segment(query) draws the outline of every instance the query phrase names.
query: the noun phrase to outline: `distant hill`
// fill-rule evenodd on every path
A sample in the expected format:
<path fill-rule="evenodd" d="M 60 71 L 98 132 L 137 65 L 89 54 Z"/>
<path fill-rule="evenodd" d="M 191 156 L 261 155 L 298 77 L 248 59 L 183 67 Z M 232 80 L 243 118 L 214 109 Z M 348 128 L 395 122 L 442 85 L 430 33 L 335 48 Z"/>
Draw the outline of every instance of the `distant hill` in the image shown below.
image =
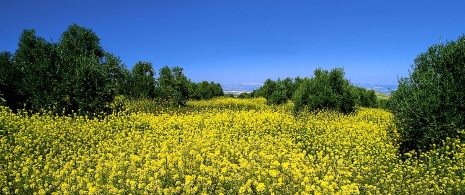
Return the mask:
<path fill-rule="evenodd" d="M 390 94 L 391 90 L 396 90 L 398 86 L 398 84 L 396 83 L 392 84 L 394 83 L 353 83 L 354 85 L 368 89 L 372 89 L 378 92 L 385 94 Z"/>
<path fill-rule="evenodd" d="M 244 84 L 232 84 L 222 85 L 223 90 L 225 94 L 230 94 L 237 95 L 243 93 L 249 93 L 256 89 L 260 88 L 263 84 L 261 83 L 246 83 Z M 390 83 L 380 83 L 382 84 L 376 83 L 353 83 L 354 85 L 368 89 L 372 89 L 376 91 L 377 92 L 384 94 L 389 95 L 391 90 L 393 90 L 397 89 L 397 83 L 394 84 Z"/>
<path fill-rule="evenodd" d="M 256 89 L 260 88 L 263 84 L 261 83 L 246 83 L 244 84 L 236 84 L 222 85 L 223 90 L 225 94 L 230 94 L 237 95 L 243 93 L 249 93 Z"/>

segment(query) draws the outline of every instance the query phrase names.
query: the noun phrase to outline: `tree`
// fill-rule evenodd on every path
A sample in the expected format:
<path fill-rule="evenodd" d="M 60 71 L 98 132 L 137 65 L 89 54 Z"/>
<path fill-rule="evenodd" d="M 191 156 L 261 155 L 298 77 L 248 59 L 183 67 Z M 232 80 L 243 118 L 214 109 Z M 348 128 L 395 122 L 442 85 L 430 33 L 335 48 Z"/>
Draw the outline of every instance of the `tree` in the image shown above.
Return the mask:
<path fill-rule="evenodd" d="M 177 95 L 176 93 L 177 93 L 174 87 L 175 84 L 174 77 L 171 70 L 168 66 L 164 66 L 164 67 L 160 69 L 159 74 L 158 81 L 158 85 L 159 97 L 162 101 L 167 102 L 172 102 Z"/>
<path fill-rule="evenodd" d="M 107 90 L 111 94 L 111 98 L 117 95 L 130 95 L 130 91 L 132 90 L 131 85 L 131 73 L 121 61 L 119 57 L 107 52 L 105 52 L 104 58 L 102 62 L 102 67 L 104 71 L 106 79 L 105 83 L 107 83 Z"/>
<path fill-rule="evenodd" d="M 50 43 L 37 36 L 34 30 L 24 30 L 20 37 L 17 50 L 13 55 L 2 53 L 0 73 L 2 77 L 0 84 L 8 105 L 14 110 L 24 107 L 35 112 L 46 108 L 59 114 L 75 111 L 81 114 L 97 113 L 105 110 L 105 103 L 112 101 L 115 95 L 124 91 L 127 86 L 127 70 L 117 57 L 103 50 L 99 43 L 99 39 L 95 33 L 90 30 L 73 24 L 62 34 L 59 43 Z"/>
<path fill-rule="evenodd" d="M 465 46 L 465 36 L 462 35 L 458 40 L 431 46 L 425 53 L 421 53 L 414 61 L 409 77 L 399 79 L 398 84 L 398 89 L 393 92 L 388 106 L 395 117 L 395 122 L 400 132 L 401 152 L 406 152 L 417 149 L 426 150 L 430 149 L 431 144 L 441 144 L 446 137 L 455 137 L 459 135 L 458 130 L 465 129 L 465 88 Z"/>
<path fill-rule="evenodd" d="M 21 101 L 13 104 L 27 104 L 25 107 L 36 111 L 42 109 L 49 108 L 55 105 L 54 102 L 56 102 L 54 90 L 58 87 L 59 83 L 58 75 L 55 74 L 57 70 L 56 61 L 57 58 L 56 45 L 52 43 L 49 43 L 42 38 L 36 36 L 34 30 L 24 30 L 19 38 L 18 48 L 13 56 L 11 73 L 16 76 L 15 80 L 19 78 L 13 86 L 17 87 L 16 95 L 21 99 L 12 101 Z M 15 105 L 14 107 L 20 106 L 19 105 Z"/>
<path fill-rule="evenodd" d="M 328 72 L 327 70 L 317 69 L 314 72 L 314 77 L 309 79 L 305 79 L 302 81 L 298 81 L 301 83 L 294 94 L 294 98 L 295 111 L 308 110 L 335 110 L 347 114 L 353 112 L 355 109 L 355 105 L 357 96 L 354 91 L 354 88 L 349 81 L 344 78 L 344 71 L 340 68 L 336 68 Z"/>
<path fill-rule="evenodd" d="M 20 77 L 20 73 L 18 67 L 13 66 L 12 59 L 12 54 L 8 52 L 0 52 L 0 99 L 2 105 L 4 104 L 8 106 L 14 110 L 18 109 L 21 105 L 20 106 L 21 102 L 25 101 L 25 97 L 20 96 L 19 89 L 20 84 L 17 82 L 19 81 L 15 75 Z"/>
<path fill-rule="evenodd" d="M 62 81 L 57 94 L 59 98 L 61 105 L 67 112 L 76 111 L 82 114 L 97 113 L 104 110 L 105 102 L 111 102 L 114 97 L 108 87 L 108 75 L 104 68 L 104 60 L 107 54 L 100 45 L 98 36 L 91 30 L 74 24 L 70 26 L 61 36 L 61 40 L 58 44 L 58 53 L 59 55 L 56 74 L 60 76 Z"/>
<path fill-rule="evenodd" d="M 186 76 L 182 73 L 183 69 L 179 67 L 168 68 L 168 66 L 164 66 L 160 71 L 158 81 L 158 86 L 160 93 L 160 97 L 165 101 L 169 102 L 173 105 L 185 105 L 187 100 L 189 97 L 189 81 Z"/>
<path fill-rule="evenodd" d="M 172 70 L 174 81 L 174 88 L 177 93 L 176 94 L 175 98 L 175 102 L 180 105 L 185 105 L 189 95 L 188 88 L 188 84 L 189 82 L 187 78 L 183 73 L 183 68 L 179 67 L 180 66 L 176 66 L 172 68 Z"/>
<path fill-rule="evenodd" d="M 355 87 L 356 93 L 358 97 L 358 99 L 357 103 L 359 106 L 366 107 L 376 107 L 377 105 L 377 99 L 376 94 L 374 90 L 368 90 L 364 88 L 360 87 Z"/>
<path fill-rule="evenodd" d="M 287 95 L 287 90 L 285 86 L 281 81 L 279 78 L 277 81 L 270 80 L 272 79 L 267 79 L 264 83 L 262 87 L 260 87 L 257 91 L 253 92 L 254 96 L 265 97 L 263 98 L 267 99 L 267 104 L 276 105 L 284 103 L 288 100 Z"/>
<path fill-rule="evenodd" d="M 142 62 L 140 61 L 136 63 L 132 69 L 132 96 L 136 98 L 154 98 L 155 96 L 155 89 L 156 85 L 154 77 L 155 75 L 152 65 L 150 62 Z"/>

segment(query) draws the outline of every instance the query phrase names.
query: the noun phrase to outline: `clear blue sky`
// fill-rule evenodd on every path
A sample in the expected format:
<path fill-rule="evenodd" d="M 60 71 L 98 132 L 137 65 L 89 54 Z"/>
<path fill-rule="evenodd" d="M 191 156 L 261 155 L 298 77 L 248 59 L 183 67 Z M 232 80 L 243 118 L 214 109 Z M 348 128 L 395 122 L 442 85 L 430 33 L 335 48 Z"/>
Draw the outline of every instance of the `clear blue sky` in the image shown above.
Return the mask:
<path fill-rule="evenodd" d="M 18 39 L 23 29 L 35 29 L 37 35 L 49 41 L 58 42 L 61 34 L 73 23 L 92 29 L 101 39 L 101 45 L 108 51 L 120 57 L 129 69 L 138 61 L 150 61 L 157 71 L 164 65 L 184 67 L 184 74 L 194 81 L 205 80 L 219 82 L 223 84 L 262 83 L 268 78 L 273 79 L 300 76 L 311 76 L 315 68 L 331 69 L 335 67 L 343 67 L 346 73 L 346 77 L 354 83 L 397 83 L 397 77 L 407 76 L 414 58 L 432 45 L 447 40 L 455 40 L 465 32 L 465 1 L 394 0 L 306 1 L 236 0 L 232 1 L 206 0 L 111 1 L 99 0 L 92 1 L 50 0 L 37 1 L 1 0 L 0 5 L 0 51 L 9 51 L 13 53 L 17 48 Z"/>

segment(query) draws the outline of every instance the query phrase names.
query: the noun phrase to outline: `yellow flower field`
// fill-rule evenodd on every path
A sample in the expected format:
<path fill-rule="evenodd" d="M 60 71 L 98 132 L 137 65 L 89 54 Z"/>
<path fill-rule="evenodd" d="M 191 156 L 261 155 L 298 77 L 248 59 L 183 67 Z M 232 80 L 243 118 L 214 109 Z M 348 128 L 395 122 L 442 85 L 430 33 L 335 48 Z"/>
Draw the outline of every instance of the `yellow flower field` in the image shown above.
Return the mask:
<path fill-rule="evenodd" d="M 88 119 L 84 117 L 61 117 L 44 114 L 40 115 L 14 114 L 6 108 L 0 107 L 0 194 L 456 194 L 465 193 L 465 144 L 454 137 L 445 141 L 444 146 L 420 155 L 412 154 L 400 156 L 397 151 L 398 134 L 392 122 L 393 117 L 388 111 L 362 108 L 354 115 L 343 115 L 331 112 L 305 113 L 295 117 L 288 105 L 277 107 L 266 106 L 263 99 L 242 100 L 230 99 L 218 99 L 209 101 L 189 102 L 190 111 L 152 114 L 144 113 L 117 113 L 101 119 Z"/>

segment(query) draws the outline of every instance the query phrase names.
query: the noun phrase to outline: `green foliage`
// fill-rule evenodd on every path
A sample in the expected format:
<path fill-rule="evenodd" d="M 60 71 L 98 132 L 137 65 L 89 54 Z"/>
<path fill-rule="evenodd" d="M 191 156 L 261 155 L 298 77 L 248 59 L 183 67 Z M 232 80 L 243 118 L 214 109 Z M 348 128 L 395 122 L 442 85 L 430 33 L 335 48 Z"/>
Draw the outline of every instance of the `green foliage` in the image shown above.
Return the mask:
<path fill-rule="evenodd" d="M 126 68 L 117 57 L 104 51 L 100 45 L 98 36 L 90 30 L 73 24 L 62 35 L 59 43 L 51 43 L 35 35 L 35 30 L 26 30 L 21 34 L 18 45 L 18 49 L 13 55 L 2 53 L 1 67 L 2 81 L 1 79 L 2 90 L 8 106 L 15 110 L 23 107 L 34 112 L 46 109 L 59 114 L 76 112 L 80 114 L 99 113 L 106 110 L 105 103 L 112 101 L 115 95 L 128 89 Z"/>
<path fill-rule="evenodd" d="M 369 107 L 373 108 L 378 106 L 377 98 L 376 94 L 374 90 L 368 90 L 364 88 L 360 87 L 355 87 L 355 90 L 357 94 L 358 98 L 357 105 L 361 106 L 362 107 Z"/>
<path fill-rule="evenodd" d="M 305 109 L 310 111 L 321 110 L 335 110 L 347 114 L 353 112 L 355 108 L 357 96 L 352 85 L 351 85 L 349 81 L 344 78 L 344 71 L 339 67 L 328 72 L 327 70 L 317 69 L 314 72 L 314 78 L 306 78 L 301 81 L 301 83 L 294 94 L 294 99 L 295 111 L 298 112 Z"/>
<path fill-rule="evenodd" d="M 224 95 L 223 90 L 220 84 L 218 83 L 210 82 L 210 83 L 207 81 L 203 81 L 198 83 L 190 82 L 188 92 L 189 90 L 189 99 L 196 100 L 206 100 L 211 99 L 215 97 L 219 97 Z"/>
<path fill-rule="evenodd" d="M 168 66 L 164 66 L 159 72 L 158 85 L 158 89 L 161 97 L 164 102 L 171 102 L 171 104 L 184 106 L 185 105 L 189 95 L 189 82 L 186 76 L 182 73 L 183 69 L 179 67 L 168 68 Z"/>
<path fill-rule="evenodd" d="M 239 93 L 241 94 L 237 95 L 237 98 L 244 99 L 249 99 L 253 98 L 252 93 Z M 230 95 L 232 95 L 231 93 Z"/>
<path fill-rule="evenodd" d="M 290 77 L 283 80 L 279 79 L 275 81 L 268 79 L 265 81 L 264 85 L 250 94 L 251 97 L 263 97 L 267 99 L 267 104 L 276 105 L 285 103 L 289 100 L 293 100 L 295 104 L 295 111 L 299 112 L 303 110 L 336 110 L 345 113 L 350 113 L 354 111 L 356 105 L 364 107 L 377 107 L 377 98 L 374 90 L 367 90 L 363 88 L 353 86 L 349 81 L 344 78 L 344 72 L 342 68 L 337 68 L 330 71 L 319 69 L 314 70 L 314 78 L 304 78 L 296 77 L 293 81 Z"/>
<path fill-rule="evenodd" d="M 132 88 L 131 93 L 133 98 L 154 98 L 155 96 L 155 89 L 156 85 L 154 77 L 155 75 L 155 71 L 154 71 L 151 63 L 149 62 L 144 62 L 138 61 L 133 67 L 131 72 L 132 74 Z"/>
<path fill-rule="evenodd" d="M 398 89 L 393 92 L 389 104 L 390 109 L 394 115 L 396 124 L 400 131 L 401 139 L 401 151 L 406 152 L 410 150 L 417 149 L 428 150 L 431 144 L 440 144 L 445 138 L 458 136 L 458 130 L 463 130 L 465 127 L 465 62 L 465 36 L 461 36 L 456 42 L 448 42 L 444 44 L 433 45 L 424 53 L 420 54 L 414 61 L 411 72 L 408 78 L 400 78 Z"/>
<path fill-rule="evenodd" d="M 262 87 L 252 93 L 252 96 L 257 97 L 263 97 L 267 99 L 267 104 L 273 105 L 277 105 L 285 103 L 292 98 L 292 96 L 294 92 L 297 87 L 291 78 L 287 78 L 283 80 L 278 79 L 277 81 L 274 81 L 270 79 L 267 79 Z"/>
<path fill-rule="evenodd" d="M 13 65 L 12 60 L 12 54 L 8 52 L 1 52 L 0 55 L 0 96 L 2 100 L 2 104 L 9 106 L 13 110 L 17 110 L 25 100 L 24 96 L 20 95 L 19 91 L 20 83 L 18 78 L 22 76 L 19 71 L 18 67 Z"/>
<path fill-rule="evenodd" d="M 17 50 L 13 55 L 7 52 L 0 52 L 0 103 L 8 106 L 14 111 L 24 108 L 30 111 L 35 112 L 46 110 L 59 114 L 68 114 L 75 113 L 83 115 L 97 114 L 121 107 L 112 104 L 125 101 L 114 100 L 117 96 L 124 99 L 148 99 L 144 102 L 156 102 L 161 105 L 178 106 L 184 106 L 189 98 L 196 99 L 208 99 L 223 95 L 223 91 L 220 85 L 215 83 L 202 82 L 197 84 L 193 83 L 184 75 L 181 67 L 163 67 L 160 71 L 158 79 L 154 78 L 155 72 L 150 62 L 137 62 L 130 72 L 118 57 L 105 51 L 100 45 L 100 38 L 91 30 L 74 24 L 69 26 L 67 30 L 62 34 L 58 43 L 51 43 L 37 36 L 34 30 L 24 30 L 20 37 Z"/>
<path fill-rule="evenodd" d="M 96 34 L 91 30 L 74 24 L 68 27 L 67 31 L 62 34 L 60 42 L 57 45 L 57 52 L 59 56 L 56 64 L 57 70 L 53 76 L 57 77 L 58 87 L 54 94 L 57 99 L 59 109 L 64 109 L 68 112 L 72 111 L 76 111 L 80 114 L 97 113 L 101 112 L 105 110 L 105 103 L 113 101 L 116 91 L 117 81 L 124 76 L 123 69 L 119 59 L 112 55 L 104 51 L 100 44 L 100 40 Z"/>

